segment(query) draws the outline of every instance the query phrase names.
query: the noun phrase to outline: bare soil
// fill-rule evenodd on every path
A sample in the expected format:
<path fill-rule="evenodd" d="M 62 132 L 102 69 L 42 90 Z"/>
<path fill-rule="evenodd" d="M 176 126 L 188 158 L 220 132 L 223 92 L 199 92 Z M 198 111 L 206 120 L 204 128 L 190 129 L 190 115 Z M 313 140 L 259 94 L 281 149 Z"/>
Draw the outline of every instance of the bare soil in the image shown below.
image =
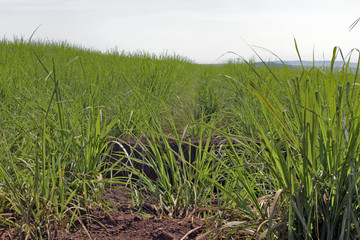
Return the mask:
<path fill-rule="evenodd" d="M 168 219 L 165 217 L 160 217 L 150 214 L 137 214 L 135 209 L 132 207 L 130 194 L 128 189 L 120 186 L 105 189 L 104 196 L 105 200 L 109 203 L 112 210 L 108 211 L 102 208 L 95 208 L 90 211 L 91 219 L 83 220 L 84 226 L 79 224 L 68 231 L 66 228 L 53 229 L 50 233 L 50 237 L 45 235 L 46 239 L 68 240 L 73 239 L 100 239 L 104 240 L 111 239 L 128 240 L 126 239 L 137 240 L 161 240 L 194 239 L 204 230 L 204 221 L 200 219 Z M 24 239 L 24 236 L 20 237 L 18 233 L 12 229 L 0 229 L 0 239 Z M 148 202 L 149 207 L 151 208 L 151 202 Z"/>
<path fill-rule="evenodd" d="M 102 209 L 94 209 L 91 214 L 94 218 L 94 220 L 90 221 L 86 227 L 88 232 L 88 234 L 81 225 L 80 225 L 68 232 L 64 229 L 60 230 L 55 233 L 54 239 L 66 240 L 71 239 L 100 239 L 119 239 L 143 240 L 147 239 L 151 240 L 160 239 L 166 240 L 185 239 L 193 239 L 201 233 L 204 222 L 199 219 L 175 220 L 171 220 L 157 217 L 153 215 L 142 216 L 139 214 L 134 213 L 135 209 L 132 208 L 130 194 L 128 190 L 124 188 L 116 188 L 114 189 L 106 189 L 104 194 L 105 200 L 109 202 L 114 210 L 110 212 L 106 212 Z"/>

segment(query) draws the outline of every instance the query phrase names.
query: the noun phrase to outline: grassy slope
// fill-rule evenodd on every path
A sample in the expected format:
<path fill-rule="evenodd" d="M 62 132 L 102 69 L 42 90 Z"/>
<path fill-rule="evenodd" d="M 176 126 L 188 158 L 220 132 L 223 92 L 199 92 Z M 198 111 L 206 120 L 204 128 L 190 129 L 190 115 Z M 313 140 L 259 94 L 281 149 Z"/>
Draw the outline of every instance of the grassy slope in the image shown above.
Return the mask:
<path fill-rule="evenodd" d="M 35 237 L 48 222 L 59 222 L 71 213 L 73 219 L 67 220 L 66 224 L 76 220 L 93 201 L 99 201 L 98 196 L 104 182 L 119 181 L 123 179 L 101 180 L 101 153 L 106 147 L 106 136 L 137 136 L 146 135 L 154 139 L 160 134 L 181 133 L 186 129 L 189 136 L 207 136 L 215 132 L 244 144 L 241 151 L 233 146 L 221 154 L 206 144 L 204 154 L 199 153 L 195 164 L 189 164 L 180 155 L 183 165 L 174 164 L 177 157 L 169 150 L 164 154 L 157 151 L 148 164 L 157 171 L 160 179 L 157 183 L 145 180 L 131 187 L 138 193 L 145 190 L 158 196 L 161 191 L 163 213 L 184 217 L 193 211 L 186 206 L 210 206 L 216 198 L 220 207 L 216 214 L 219 220 L 223 217 L 221 208 L 231 208 L 233 213 L 227 220 L 237 218 L 246 222 L 237 222 L 237 227 L 258 230 L 257 234 L 272 237 L 276 234 L 308 238 L 346 236 L 359 237 L 358 218 L 358 158 L 358 93 L 356 76 L 345 70 L 336 73 L 318 68 L 300 70 L 259 67 L 231 63 L 221 66 L 197 65 L 177 56 L 155 56 L 114 52 L 104 54 L 72 46 L 66 43 L 27 43 L 21 40 L 11 42 L 3 39 L 0 43 L 0 118 L 1 136 L 0 155 L 3 162 L 0 168 L 1 210 L 15 212 L 11 218 L 3 219 L 4 224 L 15 225 Z M 260 140 L 260 146 L 248 144 L 243 138 L 252 136 Z M 267 209 L 262 203 L 270 196 L 274 197 L 272 207 Z M 164 163 L 171 165 L 170 171 L 162 167 Z M 215 190 L 223 193 L 215 195 Z"/>

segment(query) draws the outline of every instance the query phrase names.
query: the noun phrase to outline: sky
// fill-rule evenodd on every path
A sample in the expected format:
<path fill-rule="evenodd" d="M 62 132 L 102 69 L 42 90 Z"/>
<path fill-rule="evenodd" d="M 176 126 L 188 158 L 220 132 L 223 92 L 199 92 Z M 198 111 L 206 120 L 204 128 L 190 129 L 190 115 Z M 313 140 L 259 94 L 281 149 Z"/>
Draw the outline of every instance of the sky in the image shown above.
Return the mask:
<path fill-rule="evenodd" d="M 79 46 L 102 51 L 115 50 L 130 52 L 145 52 L 159 55 L 164 54 L 183 56 L 197 63 L 220 63 L 229 59 L 236 59 L 240 56 L 246 60 L 257 59 L 252 48 L 265 60 L 275 60 L 274 53 L 284 60 L 298 60 L 294 39 L 296 40 L 302 60 L 330 60 L 334 46 L 340 46 L 345 56 L 353 48 L 360 48 L 360 23 L 350 32 L 349 27 L 360 15 L 360 0 L 250 0 L 128 0 L 27 0 L 0 0 L 0 36 L 9 40 L 21 37 L 27 40 L 38 26 L 33 39 L 57 41 L 65 41 Z M 355 62 L 358 55 L 354 54 L 352 58 Z"/>

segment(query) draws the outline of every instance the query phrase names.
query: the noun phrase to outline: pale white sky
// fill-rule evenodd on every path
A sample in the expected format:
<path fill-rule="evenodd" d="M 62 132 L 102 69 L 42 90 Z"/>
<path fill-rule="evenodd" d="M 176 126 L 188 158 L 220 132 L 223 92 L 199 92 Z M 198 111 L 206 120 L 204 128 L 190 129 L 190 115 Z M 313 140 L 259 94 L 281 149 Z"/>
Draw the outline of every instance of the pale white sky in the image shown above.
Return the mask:
<path fill-rule="evenodd" d="M 284 60 L 297 60 L 293 37 L 296 37 L 303 60 L 312 60 L 313 48 L 316 60 L 327 60 L 331 58 L 333 46 L 340 46 L 346 54 L 353 48 L 360 48 L 360 23 L 349 33 L 348 28 L 360 15 L 360 0 L 246 0 L 135 0 L 27 0 L 0 0 L 0 36 L 11 39 L 15 36 L 28 39 L 33 31 L 42 24 L 35 34 L 35 38 L 54 40 L 63 40 L 86 47 L 101 50 L 106 50 L 116 48 L 130 52 L 139 51 L 144 51 L 158 54 L 166 52 L 179 54 L 199 63 L 214 63 L 223 54 L 229 51 L 235 52 L 246 59 L 250 58 L 254 55 L 243 39 L 251 45 L 264 47 L 274 52 Z M 268 61 L 271 57 L 265 51 L 259 50 L 258 53 Z"/>

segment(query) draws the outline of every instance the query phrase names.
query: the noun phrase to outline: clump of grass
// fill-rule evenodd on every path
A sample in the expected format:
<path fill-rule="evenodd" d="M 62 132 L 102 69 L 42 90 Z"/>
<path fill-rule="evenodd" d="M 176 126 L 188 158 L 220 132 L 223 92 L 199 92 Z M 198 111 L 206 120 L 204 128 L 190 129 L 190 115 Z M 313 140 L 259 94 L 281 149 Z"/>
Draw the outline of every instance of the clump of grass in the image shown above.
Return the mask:
<path fill-rule="evenodd" d="M 247 79 L 247 83 L 241 83 L 231 78 L 230 82 L 235 86 L 239 84 L 257 96 L 261 105 L 263 115 L 267 128 L 262 125 L 256 115 L 252 115 L 261 144 L 262 150 L 260 155 L 266 169 L 261 177 L 267 184 L 268 191 L 281 191 L 281 198 L 285 205 L 283 219 L 275 220 L 273 215 L 269 216 L 266 226 L 266 234 L 268 238 L 276 236 L 276 230 L 280 223 L 286 223 L 288 239 L 331 239 L 335 238 L 344 239 L 354 239 L 360 236 L 358 207 L 359 199 L 357 187 L 360 175 L 358 173 L 359 163 L 358 159 L 359 153 L 359 105 L 357 100 L 360 95 L 357 80 L 358 67 L 353 75 L 349 73 L 349 59 L 338 73 L 334 72 L 334 62 L 339 49 L 335 47 L 330 71 L 325 71 L 321 68 L 314 67 L 307 69 L 303 68 L 300 76 L 290 77 L 285 81 L 280 79 L 268 68 L 269 73 L 274 77 L 274 81 L 281 82 L 286 95 L 286 102 L 281 101 L 277 95 L 267 94 L 251 79 Z M 256 69 L 252 68 L 261 81 L 261 88 L 270 88 L 258 73 Z M 253 187 L 246 192 L 252 193 L 257 189 Z"/>
<path fill-rule="evenodd" d="M 203 119 L 204 122 L 210 122 L 211 118 L 217 115 L 220 110 L 221 106 L 221 95 L 220 91 L 219 86 L 211 77 L 207 71 L 206 71 L 201 75 L 201 79 L 199 81 L 199 85 L 198 91 L 196 95 L 196 102 L 198 106 L 198 111 L 196 115 L 196 119 Z"/>
<path fill-rule="evenodd" d="M 115 122 L 107 122 L 105 116 L 101 116 L 101 112 L 91 105 L 81 113 L 71 111 L 71 102 L 63 92 L 62 83 L 58 78 L 55 60 L 52 61 L 52 66 L 48 67 L 34 49 L 33 55 L 37 58 L 37 62 L 43 69 L 44 75 L 34 81 L 41 85 L 48 80 L 53 83 L 52 89 L 47 89 L 48 94 L 41 92 L 43 90 L 30 85 L 25 86 L 24 94 L 16 95 L 11 86 L 5 89 L 6 103 L 0 106 L 1 112 L 6 113 L 1 116 L 2 136 L 0 144 L 1 160 L 0 173 L 1 199 L 1 212 L 5 213 L 1 218 L 1 224 L 18 229 L 21 238 L 30 238 L 35 239 L 50 236 L 51 229 L 58 226 L 69 227 L 75 222 L 79 222 L 84 226 L 84 213 L 88 212 L 90 206 L 101 199 L 101 194 L 106 180 L 101 178 L 102 160 L 104 151 L 106 147 L 106 138 Z M 95 94 L 88 97 L 88 102 L 92 105 Z M 40 95 L 38 99 L 30 101 L 36 94 Z M 37 93 L 33 95 L 26 89 Z"/>
<path fill-rule="evenodd" d="M 165 113 L 173 133 L 171 137 L 166 134 L 168 130 L 163 129 L 159 122 L 158 116 L 144 99 L 142 90 L 134 87 L 129 81 L 127 83 L 132 87 L 134 92 L 138 98 L 139 103 L 143 105 L 145 111 L 151 120 L 144 122 L 147 124 L 146 129 L 151 129 L 151 131 L 143 130 L 144 136 L 147 140 L 147 146 L 139 141 L 138 145 L 144 149 L 139 158 L 131 158 L 129 153 L 124 152 L 121 156 L 119 162 L 122 162 L 122 158 L 126 158 L 126 164 L 120 166 L 119 171 L 128 171 L 131 178 L 126 177 L 127 183 L 132 190 L 133 196 L 134 204 L 141 207 L 144 203 L 143 194 L 146 193 L 158 200 L 157 210 L 159 215 L 167 215 L 173 218 L 182 218 L 194 216 L 198 214 L 197 207 L 211 205 L 214 198 L 214 190 L 215 186 L 214 182 L 217 182 L 220 175 L 217 173 L 221 165 L 213 163 L 212 159 L 216 158 L 215 153 L 216 150 L 210 144 L 210 137 L 203 146 L 201 134 L 200 138 L 199 145 L 187 141 L 186 133 L 184 131 L 181 136 L 172 117 L 170 109 L 165 109 Z M 150 169 L 155 176 L 148 176 L 146 173 L 135 167 L 135 162 Z M 176 141 L 178 151 L 176 151 L 170 146 L 169 139 Z M 183 148 L 184 144 L 193 150 L 186 153 Z M 196 151 L 196 156 L 192 158 L 193 154 L 191 151 Z M 159 105 L 163 104 L 159 98 Z M 130 178 L 136 179 L 135 183 Z"/>

